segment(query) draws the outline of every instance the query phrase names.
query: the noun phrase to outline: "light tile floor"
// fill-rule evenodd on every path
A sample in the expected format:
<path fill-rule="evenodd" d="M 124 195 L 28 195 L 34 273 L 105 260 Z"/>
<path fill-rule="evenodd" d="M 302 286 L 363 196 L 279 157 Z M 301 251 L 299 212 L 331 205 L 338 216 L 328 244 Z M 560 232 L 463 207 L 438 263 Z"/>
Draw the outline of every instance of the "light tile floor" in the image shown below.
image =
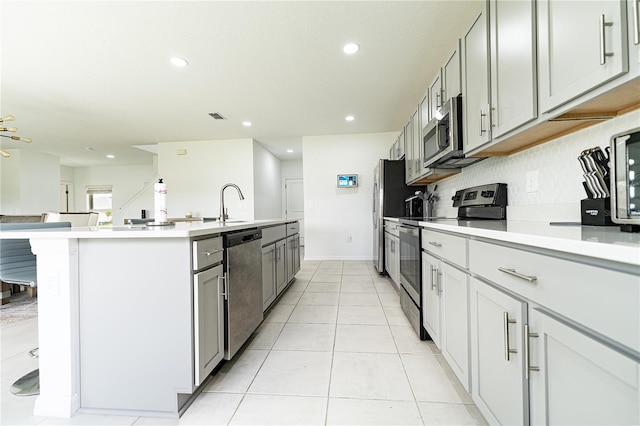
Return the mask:
<path fill-rule="evenodd" d="M 432 342 L 420 342 L 401 310 L 395 285 L 388 279 L 377 275 L 369 261 L 326 261 L 304 261 L 294 283 L 276 305 L 242 351 L 216 374 L 197 399 L 180 419 L 168 419 L 78 414 L 71 419 L 35 417 L 32 413 L 35 397 L 17 397 L 9 393 L 9 387 L 15 379 L 37 367 L 37 361 L 27 356 L 27 351 L 37 346 L 37 319 L 19 322 L 2 328 L 0 424 L 83 425 L 216 425 L 316 424 L 337 425 L 472 425 L 486 423 Z"/>

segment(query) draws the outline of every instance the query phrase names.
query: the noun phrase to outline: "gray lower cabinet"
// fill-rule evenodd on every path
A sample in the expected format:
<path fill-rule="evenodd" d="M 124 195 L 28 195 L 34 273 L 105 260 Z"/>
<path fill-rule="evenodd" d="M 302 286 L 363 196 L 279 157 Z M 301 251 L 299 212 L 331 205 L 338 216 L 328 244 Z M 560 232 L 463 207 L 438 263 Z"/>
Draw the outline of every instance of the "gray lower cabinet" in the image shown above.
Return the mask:
<path fill-rule="evenodd" d="M 299 230 L 299 226 L 297 222 L 292 222 L 285 225 L 263 228 L 262 268 L 263 282 L 263 310 L 266 311 L 286 288 L 300 268 Z"/>
<path fill-rule="evenodd" d="M 224 357 L 224 319 L 223 314 L 224 310 L 223 281 L 223 267 L 222 264 L 194 275 L 194 355 L 195 359 L 194 384 L 198 387 Z"/>
<path fill-rule="evenodd" d="M 490 424 L 528 424 L 529 420 L 525 409 L 528 405 L 528 394 L 523 376 L 522 324 L 526 314 L 527 304 L 516 298 L 472 277 L 471 280 L 472 294 L 471 309 L 471 322 L 473 326 L 471 337 L 472 348 L 473 394 L 474 402 Z"/>
<path fill-rule="evenodd" d="M 262 248 L 262 266 L 263 288 L 263 310 L 266 310 L 274 301 L 277 295 L 276 291 L 275 270 L 275 243 Z"/>

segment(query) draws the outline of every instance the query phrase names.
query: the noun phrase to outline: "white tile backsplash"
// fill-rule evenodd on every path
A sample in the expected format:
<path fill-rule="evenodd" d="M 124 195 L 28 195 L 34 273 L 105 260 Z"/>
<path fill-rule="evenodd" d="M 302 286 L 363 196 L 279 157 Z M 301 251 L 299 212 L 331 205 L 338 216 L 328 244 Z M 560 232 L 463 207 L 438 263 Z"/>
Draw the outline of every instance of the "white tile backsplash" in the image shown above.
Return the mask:
<path fill-rule="evenodd" d="M 439 199 L 435 206 L 435 216 L 455 216 L 458 210 L 452 207 L 451 197 L 456 190 L 489 183 L 506 183 L 508 187 L 508 202 L 509 206 L 507 215 L 509 219 L 547 221 L 551 220 L 566 221 L 580 221 L 580 200 L 586 197 L 582 186 L 583 172 L 577 160 L 578 155 L 585 149 L 597 146 L 604 148 L 608 146 L 612 135 L 637 127 L 640 123 L 640 109 L 615 118 L 507 157 L 492 157 L 466 168 L 459 174 L 438 182 L 437 192 Z M 526 172 L 538 170 L 539 176 L 539 191 L 531 193 L 526 192 Z M 429 190 L 433 190 L 433 185 L 429 185 Z"/>

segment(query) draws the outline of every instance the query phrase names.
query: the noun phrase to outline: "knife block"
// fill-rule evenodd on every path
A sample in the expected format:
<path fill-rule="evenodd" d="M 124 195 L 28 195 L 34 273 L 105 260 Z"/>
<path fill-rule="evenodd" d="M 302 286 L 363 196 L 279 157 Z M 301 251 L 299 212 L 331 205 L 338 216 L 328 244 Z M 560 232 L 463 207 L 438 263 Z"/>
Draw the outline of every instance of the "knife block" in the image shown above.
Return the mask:
<path fill-rule="evenodd" d="M 581 224 L 584 225 L 607 226 L 611 226 L 615 225 L 611 219 L 610 197 L 605 198 L 585 199 L 581 199 Z"/>

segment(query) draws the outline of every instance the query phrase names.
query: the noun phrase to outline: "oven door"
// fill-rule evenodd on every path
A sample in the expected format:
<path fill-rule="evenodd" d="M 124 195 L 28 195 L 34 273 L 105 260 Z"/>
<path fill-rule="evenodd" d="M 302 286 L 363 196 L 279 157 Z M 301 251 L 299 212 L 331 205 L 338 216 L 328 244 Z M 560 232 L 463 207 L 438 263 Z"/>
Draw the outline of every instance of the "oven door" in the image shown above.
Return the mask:
<path fill-rule="evenodd" d="M 418 227 L 401 224 L 398 228 L 400 232 L 400 283 L 418 308 L 421 306 L 421 264 L 420 241 L 420 232 Z"/>

